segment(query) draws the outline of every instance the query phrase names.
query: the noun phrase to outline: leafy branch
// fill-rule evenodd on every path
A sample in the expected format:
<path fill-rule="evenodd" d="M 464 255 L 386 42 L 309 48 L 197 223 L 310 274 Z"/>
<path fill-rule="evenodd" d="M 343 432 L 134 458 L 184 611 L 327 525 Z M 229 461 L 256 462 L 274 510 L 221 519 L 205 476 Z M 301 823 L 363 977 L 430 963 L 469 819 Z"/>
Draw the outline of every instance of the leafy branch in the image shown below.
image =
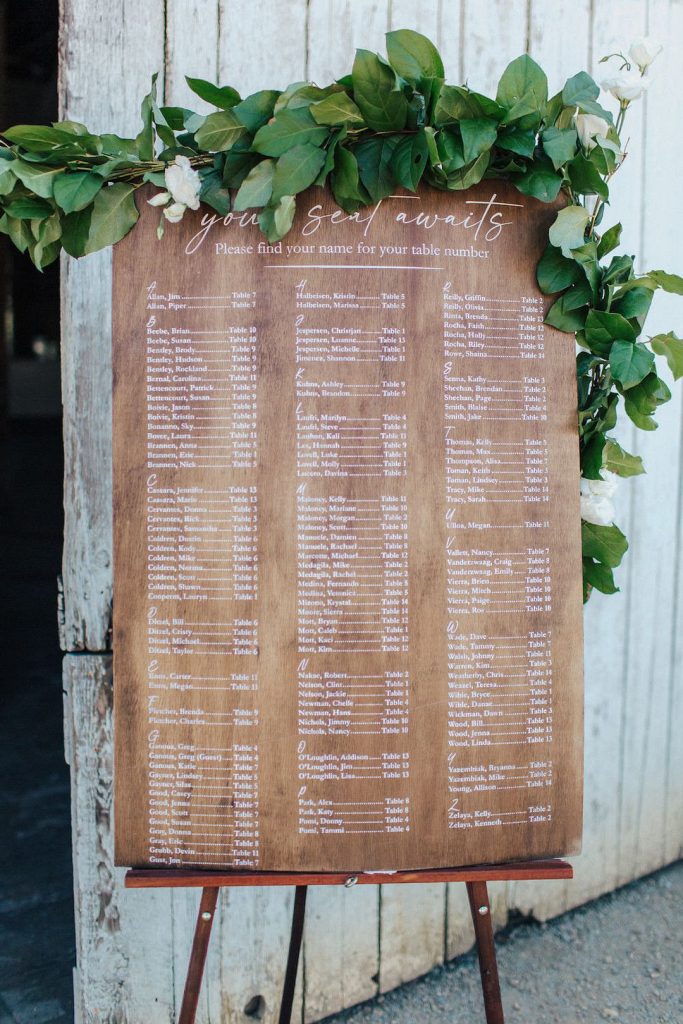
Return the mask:
<path fill-rule="evenodd" d="M 655 430 L 654 412 L 672 396 L 656 369 L 656 356 L 665 358 L 675 379 L 683 375 L 683 340 L 670 333 L 639 341 L 655 290 L 683 294 L 683 278 L 659 270 L 636 276 L 633 255 L 610 256 L 620 243 L 621 224 L 598 233 L 609 199 L 609 184 L 626 157 L 620 138 L 629 106 L 648 85 L 647 68 L 660 49 L 650 39 L 639 40 L 605 85 L 620 102 L 617 119 L 599 103 L 600 88 L 586 72 L 579 72 L 550 97 L 545 72 L 526 54 L 505 68 L 494 99 L 462 85 L 446 85 L 443 63 L 433 43 L 418 33 L 401 29 L 387 34 L 387 58 L 358 49 L 351 72 L 326 87 L 299 81 L 280 91 L 263 89 L 243 99 L 235 89 L 188 77 L 192 91 L 217 109 L 205 116 L 186 108 L 158 105 L 155 79 L 141 106 L 142 128 L 135 138 L 93 133 L 77 122 L 13 126 L 0 139 L 0 230 L 42 270 L 64 250 L 76 258 L 117 243 L 138 221 L 135 191 L 147 181 L 165 190 L 151 201 L 162 208 L 160 230 L 203 202 L 225 217 L 234 210 L 259 209 L 259 225 L 270 242 L 284 237 L 293 225 L 297 195 L 312 186 L 329 187 L 341 209 L 350 214 L 389 195 L 399 185 L 413 192 L 423 183 L 442 190 L 462 191 L 485 179 L 509 181 L 523 194 L 549 204 L 563 191 L 568 201 L 554 222 L 536 275 L 542 292 L 556 296 L 545 322 L 576 336 L 579 428 L 582 483 L 584 593 L 616 591 L 613 575 L 628 545 L 614 522 L 607 492 L 612 474 L 626 477 L 644 472 L 640 458 L 624 451 L 611 435 L 621 406 L 639 429 Z"/>

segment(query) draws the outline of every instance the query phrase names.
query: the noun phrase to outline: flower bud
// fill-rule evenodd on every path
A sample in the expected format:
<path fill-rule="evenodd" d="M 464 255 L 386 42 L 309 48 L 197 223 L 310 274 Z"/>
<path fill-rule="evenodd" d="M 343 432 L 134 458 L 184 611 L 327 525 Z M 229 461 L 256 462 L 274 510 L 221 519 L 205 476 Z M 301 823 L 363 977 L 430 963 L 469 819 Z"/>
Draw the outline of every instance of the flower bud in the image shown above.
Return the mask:
<path fill-rule="evenodd" d="M 652 37 L 647 36 L 636 39 L 632 44 L 629 51 L 629 55 L 635 64 L 639 67 L 641 71 L 645 71 L 656 58 L 663 49 L 663 45 Z"/>
<path fill-rule="evenodd" d="M 640 97 L 648 88 L 651 80 L 642 76 L 635 68 L 626 68 L 616 72 L 601 82 L 601 87 L 612 94 L 621 103 L 628 103 Z"/>
<path fill-rule="evenodd" d="M 575 125 L 581 145 L 586 149 L 592 149 L 596 146 L 595 138 L 598 136 L 605 138 L 609 129 L 609 124 L 605 119 L 597 115 L 580 113 L 574 116 Z"/>

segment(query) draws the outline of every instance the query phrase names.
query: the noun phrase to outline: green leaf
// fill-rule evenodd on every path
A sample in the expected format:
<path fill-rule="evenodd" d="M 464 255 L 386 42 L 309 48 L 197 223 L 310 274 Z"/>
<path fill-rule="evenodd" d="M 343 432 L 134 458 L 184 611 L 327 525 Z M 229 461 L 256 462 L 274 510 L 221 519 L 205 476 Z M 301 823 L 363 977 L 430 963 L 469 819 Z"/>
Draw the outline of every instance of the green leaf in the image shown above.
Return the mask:
<path fill-rule="evenodd" d="M 602 433 L 596 433 L 586 445 L 582 453 L 581 462 L 581 469 L 583 477 L 594 480 L 601 479 L 600 472 L 603 467 L 603 452 L 605 445 L 605 439 Z"/>
<path fill-rule="evenodd" d="M 140 111 L 143 126 L 135 141 L 140 160 L 149 161 L 154 160 L 154 108 L 156 104 L 156 90 L 157 74 L 153 74 L 150 92 L 142 99 Z"/>
<path fill-rule="evenodd" d="M 574 107 L 582 103 L 595 101 L 598 98 L 600 91 L 599 87 L 587 72 L 583 71 L 568 79 L 562 91 L 562 100 L 565 106 L 570 107 Z"/>
<path fill-rule="evenodd" d="M 230 191 L 224 184 L 221 170 L 214 168 L 207 174 L 202 179 L 200 194 L 200 200 L 210 206 L 218 213 L 222 216 L 226 216 L 230 212 L 231 206 L 231 202 Z"/>
<path fill-rule="evenodd" d="M 89 233 L 84 252 L 88 254 L 114 244 L 127 234 L 138 220 L 138 212 L 135 202 L 135 186 L 121 183 L 116 183 L 103 189 L 96 195 L 93 203 Z"/>
<path fill-rule="evenodd" d="M 566 333 L 575 333 L 584 327 L 588 310 L 588 301 L 590 296 L 586 285 L 586 296 L 585 301 L 577 305 L 576 303 L 578 296 L 574 294 L 577 290 L 576 285 L 560 297 L 549 309 L 544 322 L 549 325 Z"/>
<path fill-rule="evenodd" d="M 212 152 L 221 152 L 230 150 L 235 143 L 245 135 L 246 130 L 244 126 L 232 110 L 225 110 L 207 116 L 195 134 L 197 145 L 202 149 Z"/>
<path fill-rule="evenodd" d="M 309 109 L 314 119 L 318 124 L 325 125 L 353 124 L 360 125 L 364 124 L 363 117 L 358 107 L 348 94 L 344 92 L 331 94 L 332 95 L 318 102 L 312 104 Z"/>
<path fill-rule="evenodd" d="M 37 220 L 46 218 L 53 212 L 53 208 L 51 204 L 43 199 L 29 196 L 15 198 L 5 207 L 5 211 L 10 218 L 21 220 Z"/>
<path fill-rule="evenodd" d="M 683 295 L 683 277 L 660 270 L 654 270 L 647 273 L 647 277 L 654 281 L 657 286 L 666 292 L 679 295 Z"/>
<path fill-rule="evenodd" d="M 636 342 L 636 333 L 634 328 L 624 317 L 617 313 L 610 313 L 592 309 L 589 314 L 586 323 L 586 339 L 590 345 L 609 346 L 614 341 L 618 339 L 629 342 Z M 598 354 L 604 354 L 601 350 Z"/>
<path fill-rule="evenodd" d="M 438 125 L 450 124 L 468 118 L 492 117 L 500 122 L 505 113 L 505 109 L 489 98 L 473 92 L 464 86 L 456 86 L 444 85 L 441 89 L 434 111 L 434 122 Z"/>
<path fill-rule="evenodd" d="M 356 211 L 367 200 L 367 195 L 360 185 L 358 164 L 354 155 L 345 146 L 338 146 L 335 156 L 334 170 L 331 179 L 331 187 L 336 200 L 345 211 L 351 213 Z"/>
<path fill-rule="evenodd" d="M 269 242 L 275 242 L 285 236 L 292 226 L 295 213 L 295 196 L 283 196 L 275 207 L 269 206 L 265 208 L 259 216 L 259 224 Z"/>
<path fill-rule="evenodd" d="M 89 233 L 93 207 L 89 206 L 68 215 L 62 220 L 62 228 L 61 243 L 65 251 L 70 255 L 77 258 L 83 256 L 85 252 Z"/>
<path fill-rule="evenodd" d="M 650 339 L 650 345 L 652 349 L 657 355 L 665 356 L 675 381 L 683 377 L 683 340 L 678 338 L 672 331 L 668 333 L 656 335 Z"/>
<path fill-rule="evenodd" d="M 394 186 L 394 174 L 392 166 L 393 154 L 400 140 L 395 136 L 370 139 L 357 145 L 355 151 L 361 181 L 367 190 L 372 200 L 376 202 L 390 194 Z"/>
<path fill-rule="evenodd" d="M 37 196 L 44 198 L 50 198 L 53 194 L 53 189 L 56 178 L 64 171 L 58 169 L 27 163 L 21 160 L 15 160 L 11 168 L 14 175 L 29 189 Z"/>
<path fill-rule="evenodd" d="M 185 76 L 185 80 L 192 92 L 208 103 L 222 109 L 226 109 L 234 107 L 240 100 L 240 95 L 235 89 L 229 86 L 220 87 L 202 79 Z"/>
<path fill-rule="evenodd" d="M 270 201 L 273 189 L 273 177 L 275 169 L 275 162 L 271 159 L 265 159 L 252 168 L 244 179 L 234 200 L 234 210 L 240 212 L 247 209 L 266 206 Z"/>
<path fill-rule="evenodd" d="M 637 318 L 641 324 L 648 312 L 652 302 L 654 293 L 648 289 L 644 288 L 636 288 L 629 291 L 619 300 L 613 302 L 612 307 L 613 311 L 619 313 L 627 319 Z"/>
<path fill-rule="evenodd" d="M 584 195 L 597 195 L 606 201 L 609 197 L 609 188 L 592 162 L 580 153 L 568 164 L 567 169 L 569 177 L 574 193 Z"/>
<path fill-rule="evenodd" d="M 628 543 L 625 536 L 617 526 L 601 526 L 583 522 L 581 526 L 582 536 L 582 552 L 584 557 L 591 558 L 611 568 L 615 568 L 620 564 L 623 557 L 628 548 Z"/>
<path fill-rule="evenodd" d="M 281 93 L 274 90 L 261 90 L 249 96 L 232 108 L 232 112 L 251 134 L 255 134 L 259 129 L 268 122 L 273 115 L 275 104 Z"/>
<path fill-rule="evenodd" d="M 631 477 L 645 472 L 641 457 L 628 453 L 615 440 L 607 439 L 603 454 L 603 468 L 622 477 Z"/>
<path fill-rule="evenodd" d="M 428 145 L 425 133 L 422 128 L 417 134 L 402 139 L 395 148 L 392 160 L 392 165 L 398 181 L 407 189 L 415 191 L 423 174 L 428 158 Z"/>
<path fill-rule="evenodd" d="M 322 143 L 328 135 L 328 127 L 316 125 L 308 110 L 304 109 L 289 110 L 285 108 L 271 121 L 259 129 L 253 141 L 253 147 L 256 151 L 272 157 L 278 157 L 282 155 L 289 149 L 308 142 L 316 145 Z"/>
<path fill-rule="evenodd" d="M 377 56 L 368 50 L 357 49 L 352 74 L 354 98 L 368 126 L 376 132 L 392 132 L 402 130 L 405 126 L 408 110 L 408 102 L 403 92 L 395 90 L 395 75 L 391 68 L 381 62 Z"/>
<path fill-rule="evenodd" d="M 325 160 L 326 153 L 318 147 L 310 143 L 305 143 L 289 150 L 278 159 L 272 181 L 272 197 L 274 202 L 278 201 L 285 196 L 293 196 L 308 188 L 315 180 Z"/>
<path fill-rule="evenodd" d="M 612 344 L 609 356 L 609 361 L 612 377 L 621 383 L 624 389 L 628 389 L 639 383 L 650 373 L 654 366 L 654 355 L 645 345 L 616 339 Z"/>
<path fill-rule="evenodd" d="M 239 140 L 224 156 L 223 177 L 223 182 L 227 187 L 238 188 L 250 170 L 262 159 L 258 154 L 251 152 L 251 139 L 247 136 Z"/>
<path fill-rule="evenodd" d="M 555 127 L 549 127 L 542 132 L 541 138 L 544 151 L 551 160 L 555 169 L 559 169 L 562 165 L 572 160 L 576 153 L 578 138 L 575 129 L 559 129 Z"/>
<path fill-rule="evenodd" d="M 27 150 L 37 152 L 47 151 L 74 142 L 74 136 L 72 132 L 63 129 L 38 125 L 17 125 L 6 130 L 2 133 L 5 138 Z"/>
<path fill-rule="evenodd" d="M 447 182 L 447 186 L 449 190 L 466 190 L 481 181 L 488 168 L 491 159 L 490 152 L 484 152 L 472 162 L 462 167 L 448 173 Z"/>
<path fill-rule="evenodd" d="M 401 77 L 412 84 L 416 85 L 433 78 L 444 78 L 445 74 L 442 60 L 436 48 L 426 36 L 411 30 L 404 29 L 386 33 L 387 52 L 390 64 Z"/>
<path fill-rule="evenodd" d="M 86 171 L 65 173 L 54 182 L 54 199 L 58 206 L 67 214 L 84 209 L 92 201 L 103 185 L 103 178 Z"/>
<path fill-rule="evenodd" d="M 619 592 L 619 588 L 615 586 L 612 569 L 608 566 L 589 558 L 583 558 L 583 566 L 584 588 L 586 588 L 586 584 L 605 594 L 610 595 Z"/>
<path fill-rule="evenodd" d="M 513 126 L 505 129 L 502 133 L 498 134 L 496 144 L 498 148 L 529 158 L 533 157 L 536 144 L 536 135 L 535 131 L 522 129 L 517 126 Z"/>
<path fill-rule="evenodd" d="M 559 248 L 549 244 L 546 248 L 537 267 L 537 280 L 543 294 L 553 294 L 564 290 L 581 279 L 581 269 L 574 260 L 565 258 Z"/>
<path fill-rule="evenodd" d="M 463 156 L 466 163 L 470 163 L 483 153 L 491 149 L 497 138 L 497 122 L 490 119 L 476 118 L 474 119 L 465 119 L 460 122 L 460 130 L 463 143 Z"/>
<path fill-rule="evenodd" d="M 0 219 L 0 231 L 6 234 L 20 253 L 26 252 L 33 238 L 29 221 L 13 218 L 4 213 Z"/>
<path fill-rule="evenodd" d="M 589 212 L 582 206 L 571 205 L 560 210 L 553 224 L 549 230 L 549 239 L 551 244 L 559 249 L 566 258 L 571 258 L 571 250 L 583 246 L 585 230 L 589 220 Z"/>
<path fill-rule="evenodd" d="M 545 109 L 548 97 L 547 78 L 540 66 L 527 55 L 522 55 L 511 62 L 505 70 L 498 85 L 496 101 L 508 111 L 505 118 L 506 124 L 530 114 L 538 115 L 539 121 Z"/>
<path fill-rule="evenodd" d="M 549 162 L 539 160 L 531 164 L 523 174 L 514 178 L 513 182 L 518 191 L 547 203 L 554 201 L 559 193 L 562 183 L 562 176 L 556 172 Z"/>

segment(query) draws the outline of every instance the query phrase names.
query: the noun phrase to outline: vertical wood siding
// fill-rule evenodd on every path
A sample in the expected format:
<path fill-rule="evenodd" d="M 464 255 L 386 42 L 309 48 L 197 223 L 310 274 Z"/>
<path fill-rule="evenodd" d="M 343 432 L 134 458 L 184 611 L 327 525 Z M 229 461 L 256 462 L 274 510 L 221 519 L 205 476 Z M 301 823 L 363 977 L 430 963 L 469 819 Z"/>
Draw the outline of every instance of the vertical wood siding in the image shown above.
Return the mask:
<path fill-rule="evenodd" d="M 632 154 L 615 181 L 610 219 L 625 218 L 624 250 L 639 252 L 642 269 L 661 266 L 683 273 L 680 233 L 683 200 L 676 169 L 683 163 L 683 147 L 670 129 L 671 99 L 683 92 L 683 0 L 393 0 L 173 0 L 62 0 L 60 92 L 63 115 L 103 130 L 134 131 L 138 104 L 156 70 L 166 102 L 201 106 L 186 87 L 185 74 L 234 84 L 242 93 L 299 79 L 330 80 L 349 68 L 355 46 L 381 49 L 387 28 L 418 27 L 438 43 L 450 79 L 492 91 L 505 62 L 526 49 L 544 65 L 554 88 L 583 66 L 597 74 L 599 57 L 647 31 L 667 43 L 649 97 L 628 117 Z M 123 892 L 123 871 L 112 865 L 110 620 L 111 616 L 110 313 L 110 254 L 63 264 L 63 386 L 66 448 L 64 581 L 65 733 L 72 778 L 78 961 L 75 983 L 78 1020 L 92 1024 L 167 1024 L 178 1012 L 198 895 L 192 892 Z M 683 727 L 682 404 L 678 392 L 652 435 L 622 427 L 623 444 L 643 454 L 649 475 L 621 484 L 618 520 L 632 541 L 618 596 L 594 596 L 586 612 L 586 775 L 585 842 L 573 882 L 494 886 L 494 917 L 501 925 L 512 908 L 545 919 L 680 857 L 683 828 L 683 745 L 677 740 Z M 295 1020 L 312 1021 L 412 978 L 472 944 L 465 897 L 459 886 L 386 887 L 311 891 Z M 265 1001 L 265 1024 L 274 1023 L 285 961 L 292 892 L 263 890 L 223 891 L 202 998 L 200 1024 L 246 1024 L 245 1006 L 258 995 Z M 683 325 L 680 301 L 657 297 L 648 326 L 651 333 Z"/>

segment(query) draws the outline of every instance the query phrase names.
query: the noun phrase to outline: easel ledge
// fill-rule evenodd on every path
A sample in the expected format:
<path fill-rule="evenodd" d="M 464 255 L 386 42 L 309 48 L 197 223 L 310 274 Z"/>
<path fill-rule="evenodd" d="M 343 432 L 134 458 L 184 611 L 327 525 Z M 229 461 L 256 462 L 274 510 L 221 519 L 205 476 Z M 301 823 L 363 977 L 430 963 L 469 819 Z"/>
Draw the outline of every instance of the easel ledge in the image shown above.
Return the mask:
<path fill-rule="evenodd" d="M 125 874 L 125 887 L 130 889 L 198 887 L 202 892 L 178 1024 L 194 1024 L 218 894 L 221 887 L 270 886 L 295 886 L 295 895 L 291 934 L 278 1024 L 290 1024 L 303 930 L 308 887 L 312 885 L 409 884 L 443 882 L 464 882 L 466 886 L 476 939 L 487 1024 L 505 1024 L 501 997 L 487 883 L 497 881 L 568 879 L 573 877 L 573 868 L 567 861 L 552 859 L 492 865 L 414 871 L 339 873 L 233 872 L 132 869 Z"/>

